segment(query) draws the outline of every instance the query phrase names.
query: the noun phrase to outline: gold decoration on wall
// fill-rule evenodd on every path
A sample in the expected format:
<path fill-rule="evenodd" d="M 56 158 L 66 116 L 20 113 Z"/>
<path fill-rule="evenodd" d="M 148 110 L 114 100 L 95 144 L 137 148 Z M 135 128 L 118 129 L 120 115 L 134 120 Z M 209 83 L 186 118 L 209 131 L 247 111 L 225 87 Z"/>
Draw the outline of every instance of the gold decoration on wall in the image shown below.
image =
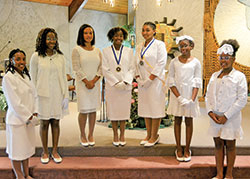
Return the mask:
<path fill-rule="evenodd" d="M 214 28 L 214 16 L 216 8 L 219 2 L 219 0 L 205 0 L 204 17 L 204 27 L 203 25 L 204 31 L 204 37 L 203 66 L 203 100 L 205 99 L 204 98 L 209 80 L 212 74 L 217 71 L 221 69 L 219 62 L 217 58 L 217 50 L 219 46 L 219 45 L 216 38 Z M 234 68 L 244 73 L 246 76 L 249 85 L 250 81 L 250 67 L 243 65 L 239 63 L 235 62 L 234 64 Z"/>

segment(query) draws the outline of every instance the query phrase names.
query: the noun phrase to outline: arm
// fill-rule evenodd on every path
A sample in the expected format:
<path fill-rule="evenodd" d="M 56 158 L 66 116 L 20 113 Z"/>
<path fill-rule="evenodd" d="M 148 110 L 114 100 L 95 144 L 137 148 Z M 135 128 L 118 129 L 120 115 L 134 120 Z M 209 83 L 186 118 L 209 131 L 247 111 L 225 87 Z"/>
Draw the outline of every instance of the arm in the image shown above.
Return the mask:
<path fill-rule="evenodd" d="M 102 56 L 100 51 L 99 50 L 98 48 L 99 58 L 100 62 L 95 76 L 91 81 L 88 82 L 90 82 L 90 86 L 91 88 L 90 89 L 94 88 L 96 82 L 101 78 L 102 74 L 102 67 L 101 69 L 102 63 Z"/>
<path fill-rule="evenodd" d="M 33 54 L 30 61 L 30 71 L 31 79 L 33 83 L 35 86 L 36 87 L 37 82 L 38 66 L 38 55 L 37 53 L 33 53 Z"/>
<path fill-rule="evenodd" d="M 128 55 L 129 61 L 129 65 L 128 69 L 129 69 L 127 73 L 125 75 L 124 82 L 128 84 L 132 85 L 133 80 L 135 72 L 135 58 L 133 54 L 133 50 L 131 49 L 129 49 Z"/>
<path fill-rule="evenodd" d="M 29 118 L 33 116 L 33 113 L 27 109 L 27 108 L 24 104 L 23 106 L 22 97 L 24 97 L 19 95 L 21 94 L 17 94 L 17 88 L 19 88 L 16 83 L 14 79 L 10 76 L 6 75 L 3 79 L 3 82 L 2 82 L 4 94 L 8 103 L 9 109 L 13 111 L 15 115 L 16 116 L 24 123 L 26 123 L 27 122 Z"/>
<path fill-rule="evenodd" d="M 242 108 L 246 105 L 247 101 L 247 83 L 245 75 L 241 75 L 243 76 L 240 76 L 239 80 L 236 94 L 237 96 L 236 101 L 231 106 L 224 114 L 224 116 L 228 119 L 230 118 L 235 114 L 241 111 Z"/>
<path fill-rule="evenodd" d="M 191 96 L 192 101 L 195 101 L 196 98 L 199 90 L 199 87 L 200 89 L 202 85 L 201 74 L 201 66 L 199 61 L 196 62 L 198 62 L 195 67 L 193 82 L 192 87 L 193 87 L 192 94 L 192 98 Z"/>
<path fill-rule="evenodd" d="M 165 67 L 167 60 L 167 53 L 166 48 L 164 43 L 162 42 L 163 43 L 159 43 L 157 47 L 157 60 L 156 64 L 153 69 L 149 78 L 152 80 L 156 78 L 157 76 L 159 77 L 164 69 L 165 69 Z"/>
<path fill-rule="evenodd" d="M 69 98 L 68 85 L 68 83 L 66 71 L 66 60 L 64 56 L 62 54 L 63 62 L 63 67 L 62 72 L 64 84 L 64 89 L 65 95 L 64 93 L 64 98 Z"/>

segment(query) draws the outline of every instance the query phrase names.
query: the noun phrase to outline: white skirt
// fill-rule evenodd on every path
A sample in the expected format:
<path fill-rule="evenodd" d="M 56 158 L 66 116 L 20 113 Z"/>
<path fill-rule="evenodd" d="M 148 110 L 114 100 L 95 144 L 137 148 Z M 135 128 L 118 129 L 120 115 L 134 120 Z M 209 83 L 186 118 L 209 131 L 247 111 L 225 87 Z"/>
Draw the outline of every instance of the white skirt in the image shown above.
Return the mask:
<path fill-rule="evenodd" d="M 7 141 L 6 152 L 11 160 L 15 160 L 19 161 L 24 160 L 29 158 L 33 155 L 35 154 L 35 128 L 32 124 L 26 125 L 12 125 L 6 124 L 6 137 Z"/>
<path fill-rule="evenodd" d="M 130 119 L 131 98 L 131 90 L 119 90 L 114 87 L 110 89 L 106 89 L 106 93 L 107 111 L 107 115 L 108 117 L 111 121 L 126 120 Z"/>

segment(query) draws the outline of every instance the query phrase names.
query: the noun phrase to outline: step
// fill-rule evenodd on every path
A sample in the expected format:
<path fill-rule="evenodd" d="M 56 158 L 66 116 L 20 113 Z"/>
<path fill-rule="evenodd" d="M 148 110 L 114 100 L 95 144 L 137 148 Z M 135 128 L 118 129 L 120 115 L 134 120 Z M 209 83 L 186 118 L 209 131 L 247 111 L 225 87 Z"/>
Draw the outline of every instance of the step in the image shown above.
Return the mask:
<path fill-rule="evenodd" d="M 97 146 L 91 147 L 75 146 L 63 147 L 59 147 L 59 153 L 63 156 L 87 156 L 91 157 L 96 156 L 101 156 L 105 157 L 112 156 L 116 157 L 119 156 L 173 156 L 176 148 L 174 145 L 159 144 L 155 146 L 148 148 L 143 147 L 145 146 L 139 146 L 141 145 L 135 146 L 115 147 L 111 145 L 109 146 Z M 197 156 L 209 156 L 214 155 L 214 147 L 191 147 L 192 153 L 192 155 Z M 250 152 L 249 147 L 236 147 L 236 151 L 237 155 L 250 155 Z M 42 152 L 42 148 L 41 147 L 37 147 L 35 156 L 39 157 L 40 156 Z M 5 148 L 0 148 L 0 157 L 6 157 L 7 155 L 6 156 Z"/>
<path fill-rule="evenodd" d="M 191 162 L 179 162 L 172 156 L 163 156 L 165 157 L 157 156 L 145 156 L 143 157 L 64 157 L 62 164 L 55 164 L 52 160 L 47 164 L 40 164 L 40 157 L 34 157 L 30 159 L 31 174 L 37 179 L 100 179 L 104 178 L 111 179 L 122 178 L 131 179 L 140 179 L 144 178 L 153 179 L 189 179 L 193 178 L 198 179 L 205 179 L 213 177 L 216 173 L 215 160 L 213 156 L 193 156 Z M 250 178 L 250 156 L 237 156 L 233 172 L 234 178 Z M 6 157 L 0 157 L 0 168 L 1 178 L 10 179 L 14 177 L 11 167 L 10 160 Z"/>

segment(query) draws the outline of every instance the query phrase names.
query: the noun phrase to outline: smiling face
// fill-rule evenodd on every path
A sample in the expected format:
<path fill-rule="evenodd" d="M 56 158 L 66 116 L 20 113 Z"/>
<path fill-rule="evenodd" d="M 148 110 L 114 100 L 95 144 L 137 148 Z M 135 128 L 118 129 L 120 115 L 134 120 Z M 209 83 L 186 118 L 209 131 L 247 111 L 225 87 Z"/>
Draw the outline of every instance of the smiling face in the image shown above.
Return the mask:
<path fill-rule="evenodd" d="M 93 29 L 89 27 L 88 27 L 84 29 L 83 33 L 83 37 L 85 41 L 85 43 L 91 43 L 93 39 Z"/>
<path fill-rule="evenodd" d="M 144 25 L 142 29 L 142 35 L 146 41 L 149 41 L 153 39 L 151 38 L 153 38 L 156 31 L 157 30 L 155 30 L 149 25 Z"/>
<path fill-rule="evenodd" d="M 179 49 L 182 55 L 186 56 L 190 56 L 190 52 L 193 48 L 190 43 L 189 40 L 183 40 L 179 42 Z"/>
<path fill-rule="evenodd" d="M 222 53 L 219 57 L 219 61 L 221 66 L 223 70 L 231 69 L 235 60 L 235 57 L 232 56 L 227 54 Z"/>
<path fill-rule="evenodd" d="M 56 44 L 57 40 L 56 36 L 53 32 L 49 32 L 46 36 L 46 45 L 48 49 L 53 50 Z"/>
<path fill-rule="evenodd" d="M 24 70 L 26 63 L 26 56 L 21 52 L 17 52 L 17 54 L 16 52 L 12 58 L 12 62 L 14 66 L 18 72 L 22 72 Z"/>
<path fill-rule="evenodd" d="M 116 32 L 113 37 L 112 39 L 113 41 L 114 46 L 121 46 L 122 42 L 123 42 L 124 38 L 123 32 L 121 30 L 117 32 Z"/>

